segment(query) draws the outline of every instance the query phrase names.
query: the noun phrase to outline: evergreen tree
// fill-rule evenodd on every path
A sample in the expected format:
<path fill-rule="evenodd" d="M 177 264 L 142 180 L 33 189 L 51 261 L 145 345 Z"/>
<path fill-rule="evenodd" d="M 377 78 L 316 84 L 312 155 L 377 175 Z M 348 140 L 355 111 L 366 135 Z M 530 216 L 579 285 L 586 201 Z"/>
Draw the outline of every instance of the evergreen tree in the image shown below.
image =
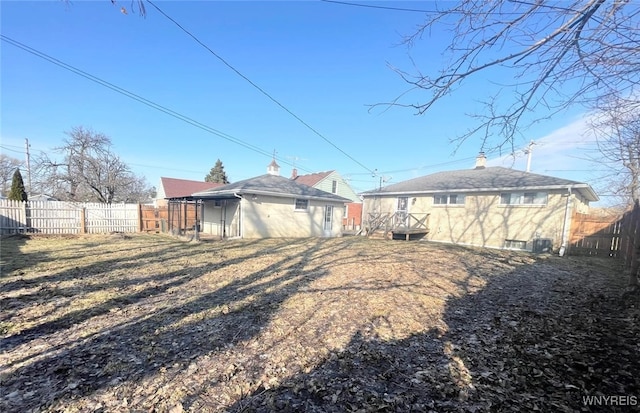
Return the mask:
<path fill-rule="evenodd" d="M 27 201 L 27 195 L 24 184 L 22 176 L 19 169 L 16 169 L 13 175 L 11 189 L 8 197 L 10 200 L 23 201 Z"/>
<path fill-rule="evenodd" d="M 205 181 L 208 182 L 226 184 L 230 183 L 227 176 L 222 163 L 219 158 L 213 167 L 205 178 Z"/>

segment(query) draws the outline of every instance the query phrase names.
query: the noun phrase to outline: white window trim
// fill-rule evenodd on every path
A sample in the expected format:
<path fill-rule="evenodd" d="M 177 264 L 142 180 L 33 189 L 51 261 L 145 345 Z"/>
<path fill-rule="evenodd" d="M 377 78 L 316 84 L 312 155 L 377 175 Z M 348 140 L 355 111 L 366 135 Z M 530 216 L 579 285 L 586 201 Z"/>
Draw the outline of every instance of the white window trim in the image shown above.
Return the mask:
<path fill-rule="evenodd" d="M 297 198 L 295 198 L 294 201 L 293 208 L 294 206 L 294 211 L 299 212 L 308 212 L 309 210 L 309 199 Z M 306 203 L 306 207 L 304 208 L 299 208 L 297 207 L 298 203 L 298 201 L 303 201 Z"/>
<path fill-rule="evenodd" d="M 433 194 L 433 207 L 464 207 L 466 202 L 466 195 L 458 193 L 443 193 L 439 194 Z M 450 203 L 451 198 L 452 194 L 460 198 L 462 198 L 462 202 Z M 435 201 L 436 197 L 446 197 L 446 203 L 436 203 Z"/>
<path fill-rule="evenodd" d="M 548 204 L 548 200 L 549 194 L 545 191 L 531 191 L 527 192 L 523 191 L 516 191 L 512 192 L 501 192 L 499 195 L 499 206 L 502 207 L 539 207 L 546 207 Z M 534 203 L 525 203 L 521 202 L 515 203 L 511 203 L 514 195 L 518 196 L 521 201 L 525 199 L 525 194 L 531 194 L 532 192 L 534 195 Z M 544 194 L 544 203 L 535 203 L 535 200 L 539 194 Z M 503 203 L 503 195 L 510 195 L 510 202 L 508 203 Z"/>

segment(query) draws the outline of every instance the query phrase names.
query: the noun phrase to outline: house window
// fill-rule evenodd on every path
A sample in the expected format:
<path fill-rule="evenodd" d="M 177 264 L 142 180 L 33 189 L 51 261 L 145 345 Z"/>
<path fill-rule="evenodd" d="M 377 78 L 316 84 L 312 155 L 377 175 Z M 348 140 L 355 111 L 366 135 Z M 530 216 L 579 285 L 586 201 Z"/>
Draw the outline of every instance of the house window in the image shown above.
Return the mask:
<path fill-rule="evenodd" d="M 307 210 L 308 208 L 308 206 L 309 200 L 305 199 L 296 199 L 295 202 L 295 210 Z"/>
<path fill-rule="evenodd" d="M 215 208 L 219 208 L 222 207 L 222 200 L 214 200 L 213 204 Z"/>
<path fill-rule="evenodd" d="M 514 192 L 512 193 L 501 193 L 500 198 L 500 204 L 505 205 L 547 205 L 547 192 Z"/>
<path fill-rule="evenodd" d="M 526 249 L 526 246 L 527 242 L 522 240 L 515 240 L 505 239 L 505 248 L 508 249 L 517 249 L 522 250 Z"/>
<path fill-rule="evenodd" d="M 465 200 L 465 196 L 462 194 L 439 194 L 434 196 L 434 204 L 439 205 L 464 205 Z"/>

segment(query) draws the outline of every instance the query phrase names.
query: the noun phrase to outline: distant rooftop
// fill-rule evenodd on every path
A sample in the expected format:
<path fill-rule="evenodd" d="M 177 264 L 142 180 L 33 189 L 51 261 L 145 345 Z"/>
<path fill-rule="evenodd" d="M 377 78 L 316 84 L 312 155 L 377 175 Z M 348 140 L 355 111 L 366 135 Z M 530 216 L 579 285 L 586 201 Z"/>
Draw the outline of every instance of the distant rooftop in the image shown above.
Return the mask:
<path fill-rule="evenodd" d="M 223 186 L 223 184 L 209 182 L 188 180 L 173 178 L 161 177 L 161 183 L 163 187 L 165 195 L 165 198 L 182 198 L 191 196 L 192 193 Z"/>
<path fill-rule="evenodd" d="M 194 198 L 211 199 L 230 197 L 236 194 L 240 195 L 247 194 L 266 194 L 276 196 L 281 196 L 322 199 L 341 202 L 349 202 L 349 200 L 340 196 L 326 192 L 281 176 L 266 174 L 260 176 L 240 181 L 204 191 L 196 192 L 192 194 Z"/>
<path fill-rule="evenodd" d="M 321 172 L 303 175 L 299 175 L 293 178 L 296 182 L 310 186 L 314 186 L 328 176 L 335 171 L 328 171 L 324 172 Z"/>

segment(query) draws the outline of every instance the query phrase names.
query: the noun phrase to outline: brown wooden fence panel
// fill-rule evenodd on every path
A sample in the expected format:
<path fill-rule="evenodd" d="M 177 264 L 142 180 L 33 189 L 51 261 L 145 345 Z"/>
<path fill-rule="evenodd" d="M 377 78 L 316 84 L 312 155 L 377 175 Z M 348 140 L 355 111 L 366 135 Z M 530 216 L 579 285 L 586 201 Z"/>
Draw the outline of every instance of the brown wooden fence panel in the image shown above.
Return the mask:
<path fill-rule="evenodd" d="M 621 214 L 574 214 L 572 224 L 569 254 L 574 255 L 592 255 L 618 258 L 624 260 L 624 266 L 630 275 L 630 284 L 637 284 L 640 268 L 640 204 L 636 202 L 633 209 Z"/>
<path fill-rule="evenodd" d="M 623 235 L 621 243 L 621 249 L 625 263 L 625 268 L 630 274 L 629 284 L 636 285 L 640 282 L 639 278 L 640 264 L 640 204 L 636 201 L 633 209 L 625 214 L 622 219 Z"/>
<path fill-rule="evenodd" d="M 569 253 L 572 255 L 583 255 L 613 257 L 618 257 L 620 252 L 621 232 L 621 217 L 616 214 L 584 214 L 574 213 L 571 226 L 570 246 Z"/>
<path fill-rule="evenodd" d="M 141 205 L 141 231 L 146 232 L 164 232 L 168 231 L 168 206 L 163 206 L 155 207 L 151 205 Z"/>
<path fill-rule="evenodd" d="M 194 229 L 199 217 L 198 209 L 200 204 L 196 201 L 174 200 L 170 200 L 168 204 L 168 230 L 175 234 L 182 234 L 186 231 Z"/>

